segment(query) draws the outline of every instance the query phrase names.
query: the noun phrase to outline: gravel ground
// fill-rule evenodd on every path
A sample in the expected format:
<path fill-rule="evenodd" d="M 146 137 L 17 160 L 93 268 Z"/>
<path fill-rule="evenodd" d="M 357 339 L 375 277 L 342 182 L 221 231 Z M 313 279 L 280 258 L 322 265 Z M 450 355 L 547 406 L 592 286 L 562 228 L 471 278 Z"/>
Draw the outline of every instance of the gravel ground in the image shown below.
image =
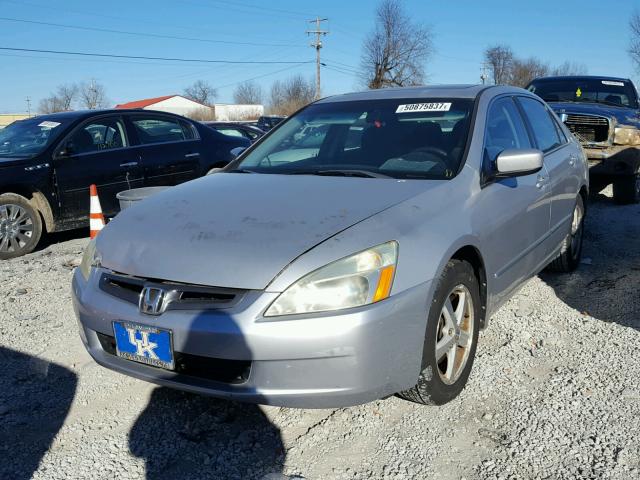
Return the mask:
<path fill-rule="evenodd" d="M 609 192 L 590 203 L 583 262 L 577 272 L 563 276 L 544 273 L 533 279 L 492 318 L 489 329 L 481 334 L 478 355 L 467 387 L 460 397 L 444 407 L 422 407 L 393 397 L 357 407 L 332 410 L 300 410 L 237 404 L 160 388 L 109 371 L 94 364 L 80 343 L 70 300 L 70 279 L 87 239 L 64 239 L 24 258 L 0 263 L 0 479 L 136 479 L 334 479 L 397 478 L 446 479 L 640 479 L 640 296 L 640 206 L 614 206 Z"/>

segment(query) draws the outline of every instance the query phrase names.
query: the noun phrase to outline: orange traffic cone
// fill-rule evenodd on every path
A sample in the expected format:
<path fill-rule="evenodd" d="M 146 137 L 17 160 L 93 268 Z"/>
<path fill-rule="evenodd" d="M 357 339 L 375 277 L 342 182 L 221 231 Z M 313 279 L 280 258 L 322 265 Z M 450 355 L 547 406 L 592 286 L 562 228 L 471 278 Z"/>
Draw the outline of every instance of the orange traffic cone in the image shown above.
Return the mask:
<path fill-rule="evenodd" d="M 90 238 L 94 239 L 100 231 L 104 228 L 105 224 L 105 219 L 101 207 L 97 191 L 97 188 L 95 184 L 91 184 L 90 187 Z"/>

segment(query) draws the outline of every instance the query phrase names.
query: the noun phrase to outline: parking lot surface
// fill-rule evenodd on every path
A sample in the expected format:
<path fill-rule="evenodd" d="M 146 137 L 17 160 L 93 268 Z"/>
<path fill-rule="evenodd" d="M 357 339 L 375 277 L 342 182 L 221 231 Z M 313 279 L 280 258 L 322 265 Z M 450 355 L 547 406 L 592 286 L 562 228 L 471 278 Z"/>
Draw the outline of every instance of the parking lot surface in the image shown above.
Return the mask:
<path fill-rule="evenodd" d="M 326 479 L 376 478 L 477 479 L 568 478 L 640 479 L 640 205 L 614 206 L 608 191 L 589 204 L 582 265 L 571 275 L 542 274 L 532 280 L 492 318 L 488 329 L 480 335 L 477 358 L 468 385 L 459 398 L 442 407 L 422 407 L 394 397 L 351 408 L 328 410 L 299 410 L 232 403 L 161 388 L 105 370 L 90 359 L 80 341 L 70 299 L 70 280 L 87 240 L 78 238 L 57 243 L 24 257 L 0 263 L 0 456 L 0 478 L 18 479 L 176 479 L 284 479 L 289 478 Z"/>

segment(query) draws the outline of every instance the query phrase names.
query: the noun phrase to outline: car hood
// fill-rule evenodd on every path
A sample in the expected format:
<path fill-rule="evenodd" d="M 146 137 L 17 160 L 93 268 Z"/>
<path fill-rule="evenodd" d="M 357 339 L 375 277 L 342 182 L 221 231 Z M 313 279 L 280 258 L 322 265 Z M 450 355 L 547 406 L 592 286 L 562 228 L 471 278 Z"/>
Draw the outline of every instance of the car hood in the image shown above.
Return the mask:
<path fill-rule="evenodd" d="M 442 181 L 379 179 L 294 175 L 219 173 L 186 183 L 157 194 L 121 212 L 98 236 L 97 248 L 101 255 L 103 266 L 118 272 L 142 277 L 203 285 L 247 289 L 263 289 L 292 261 L 318 244 L 364 219 L 420 193 Z"/>
<path fill-rule="evenodd" d="M 635 126 L 640 128 L 640 117 L 637 110 L 630 108 L 622 107 L 618 107 L 595 103 L 561 102 L 548 102 L 549 106 L 558 114 L 567 113 L 590 114 L 603 116 L 615 119 L 617 124 Z"/>

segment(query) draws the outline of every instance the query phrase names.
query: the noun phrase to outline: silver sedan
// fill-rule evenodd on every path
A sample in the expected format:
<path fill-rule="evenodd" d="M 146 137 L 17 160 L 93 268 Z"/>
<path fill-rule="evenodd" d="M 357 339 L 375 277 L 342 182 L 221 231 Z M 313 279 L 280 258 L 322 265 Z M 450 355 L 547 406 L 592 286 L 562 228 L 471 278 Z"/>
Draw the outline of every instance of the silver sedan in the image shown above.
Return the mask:
<path fill-rule="evenodd" d="M 454 86 L 392 89 L 340 95 L 315 102 L 277 127 L 219 173 L 174 187 L 120 213 L 89 246 L 73 280 L 74 305 L 80 322 L 81 338 L 92 357 L 102 366 L 154 383 L 220 397 L 267 404 L 302 407 L 330 407 L 352 405 L 395 394 L 420 403 L 444 404 L 458 395 L 465 386 L 472 367 L 480 329 L 487 328 L 491 315 L 528 279 L 546 267 L 562 271 L 574 270 L 579 262 L 588 185 L 586 161 L 578 143 L 542 100 L 525 90 L 507 87 Z"/>

